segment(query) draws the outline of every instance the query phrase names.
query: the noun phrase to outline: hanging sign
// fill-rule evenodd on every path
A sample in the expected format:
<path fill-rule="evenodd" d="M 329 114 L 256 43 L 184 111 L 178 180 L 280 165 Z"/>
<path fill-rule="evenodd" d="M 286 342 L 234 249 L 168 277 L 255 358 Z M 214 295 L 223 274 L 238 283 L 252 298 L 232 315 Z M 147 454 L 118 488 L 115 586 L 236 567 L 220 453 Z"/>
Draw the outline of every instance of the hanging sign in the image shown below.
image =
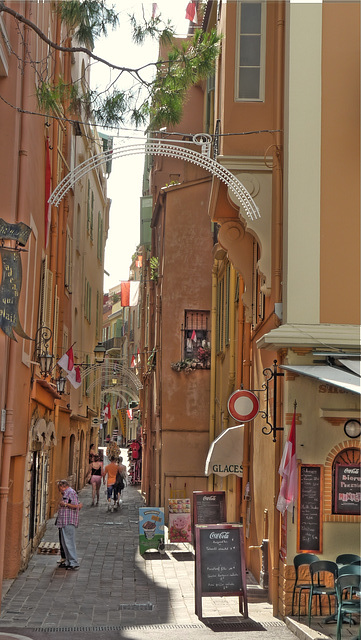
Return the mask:
<path fill-rule="evenodd" d="M 22 282 L 22 269 L 20 251 L 18 245 L 23 248 L 26 244 L 31 231 L 31 228 L 21 222 L 14 224 L 8 223 L 0 218 L 0 239 L 2 242 L 0 249 L 0 257 L 2 269 L 2 278 L 0 286 L 0 329 L 10 338 L 17 341 L 14 332 L 19 336 L 25 339 L 30 339 L 24 331 L 21 325 L 18 312 L 18 308 Z M 16 241 L 15 247 L 4 246 L 4 240 Z"/>
<path fill-rule="evenodd" d="M 253 420 L 257 415 L 259 411 L 259 399 L 254 393 L 248 390 L 237 390 L 229 396 L 228 405 L 228 413 L 236 420 L 242 422 L 247 422 Z"/>

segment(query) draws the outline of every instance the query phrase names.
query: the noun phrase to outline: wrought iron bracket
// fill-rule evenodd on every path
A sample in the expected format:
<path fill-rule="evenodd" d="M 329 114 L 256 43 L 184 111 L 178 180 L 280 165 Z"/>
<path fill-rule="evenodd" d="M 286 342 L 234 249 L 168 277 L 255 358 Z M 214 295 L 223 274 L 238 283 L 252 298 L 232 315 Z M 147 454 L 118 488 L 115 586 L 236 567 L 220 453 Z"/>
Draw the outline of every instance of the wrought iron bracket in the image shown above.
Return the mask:
<path fill-rule="evenodd" d="M 263 370 L 263 373 L 266 379 L 262 386 L 266 393 L 266 411 L 260 411 L 261 417 L 266 421 L 266 425 L 262 429 L 262 433 L 266 435 L 273 434 L 273 442 L 276 442 L 276 437 L 277 431 L 283 431 L 285 428 L 277 426 L 277 383 L 278 377 L 284 376 L 284 373 L 278 372 L 277 361 L 274 359 L 273 368 L 268 367 Z M 273 425 L 270 419 L 271 417 L 269 413 L 269 385 L 272 380 L 274 381 L 273 396 Z"/>

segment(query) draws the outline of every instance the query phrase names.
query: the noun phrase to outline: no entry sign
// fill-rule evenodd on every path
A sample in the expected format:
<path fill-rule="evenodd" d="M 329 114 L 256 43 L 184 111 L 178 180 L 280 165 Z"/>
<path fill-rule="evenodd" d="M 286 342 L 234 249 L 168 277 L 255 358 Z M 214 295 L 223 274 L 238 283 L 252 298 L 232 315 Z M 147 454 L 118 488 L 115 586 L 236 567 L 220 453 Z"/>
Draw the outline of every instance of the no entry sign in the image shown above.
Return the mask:
<path fill-rule="evenodd" d="M 242 422 L 248 422 L 255 418 L 259 411 L 259 401 L 256 395 L 252 392 L 248 390 L 237 390 L 229 396 L 228 405 L 228 413 L 236 420 Z"/>

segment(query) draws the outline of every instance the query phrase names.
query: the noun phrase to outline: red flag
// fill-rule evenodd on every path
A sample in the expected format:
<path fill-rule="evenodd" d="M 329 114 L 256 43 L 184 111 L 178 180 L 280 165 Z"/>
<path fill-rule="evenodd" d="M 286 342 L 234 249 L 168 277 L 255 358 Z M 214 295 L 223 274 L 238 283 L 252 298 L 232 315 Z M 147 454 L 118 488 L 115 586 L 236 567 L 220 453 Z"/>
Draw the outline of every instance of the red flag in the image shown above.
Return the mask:
<path fill-rule="evenodd" d="M 45 248 L 47 248 L 49 239 L 50 224 L 51 220 L 51 206 L 48 202 L 51 194 L 51 170 L 50 157 L 49 144 L 49 140 L 47 137 L 46 142 L 46 155 L 45 162 L 46 160 L 45 171 L 45 233 Z"/>
<path fill-rule="evenodd" d="M 132 355 L 130 367 L 133 368 L 135 367 L 136 363 L 136 361 L 134 355 Z"/>
<path fill-rule="evenodd" d="M 80 367 L 78 366 L 75 367 L 76 382 L 81 383 L 81 374 Z"/>
<path fill-rule="evenodd" d="M 131 409 L 127 409 L 127 413 L 129 420 L 132 420 L 133 418 L 133 410 Z"/>
<path fill-rule="evenodd" d="M 197 337 L 196 332 L 194 329 L 191 336 L 191 340 L 195 342 L 197 341 Z"/>
<path fill-rule="evenodd" d="M 121 307 L 135 306 L 138 304 L 139 294 L 139 289 L 140 281 L 129 281 L 125 282 L 121 282 Z"/>
<path fill-rule="evenodd" d="M 282 477 L 282 481 L 276 507 L 282 514 L 293 506 L 297 493 L 297 469 L 296 446 L 296 407 L 295 405 L 290 433 L 286 442 L 282 458 L 279 469 L 279 473 Z"/>
<path fill-rule="evenodd" d="M 191 21 L 192 22 L 196 23 L 195 17 L 196 15 L 196 2 L 189 2 L 187 6 L 186 11 L 185 19 L 187 19 Z"/>

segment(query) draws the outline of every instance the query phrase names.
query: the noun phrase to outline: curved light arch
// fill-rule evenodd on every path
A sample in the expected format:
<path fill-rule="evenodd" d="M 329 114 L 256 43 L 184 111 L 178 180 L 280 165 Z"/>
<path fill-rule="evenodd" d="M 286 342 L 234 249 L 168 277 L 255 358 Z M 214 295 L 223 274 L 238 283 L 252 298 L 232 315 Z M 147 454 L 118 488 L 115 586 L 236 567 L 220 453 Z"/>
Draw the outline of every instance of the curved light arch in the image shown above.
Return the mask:
<path fill-rule="evenodd" d="M 94 372 L 98 374 L 92 384 L 87 387 L 87 390 L 91 390 L 95 385 L 102 382 L 112 375 L 117 375 L 122 377 L 122 387 L 126 382 L 131 387 L 132 387 L 138 392 L 143 386 L 140 380 L 128 366 L 116 359 L 106 358 L 103 363 L 99 363 L 91 364 L 81 371 L 81 380 L 83 381 Z"/>
<path fill-rule="evenodd" d="M 107 394 L 108 395 L 114 395 L 122 400 L 126 403 L 128 403 L 129 399 L 133 401 L 135 401 L 139 403 L 139 396 L 133 392 L 127 389 L 121 388 L 122 389 L 118 389 L 115 387 L 110 387 L 101 391 L 101 397 L 103 397 Z"/>
<path fill-rule="evenodd" d="M 234 195 L 237 201 L 243 208 L 247 216 L 252 220 L 259 218 L 260 214 L 259 210 L 253 199 L 240 181 L 227 169 L 210 157 L 211 139 L 209 135 L 204 133 L 194 135 L 192 141 L 179 141 L 177 145 L 171 140 L 149 138 L 146 142 L 137 143 L 122 146 L 97 154 L 86 160 L 71 171 L 62 180 L 52 193 L 48 201 L 50 205 L 58 206 L 65 195 L 75 184 L 79 180 L 92 170 L 111 160 L 132 155 L 142 154 L 149 155 L 157 155 L 185 160 L 207 170 L 226 184 L 228 188 Z M 201 147 L 201 153 L 185 145 L 195 144 Z"/>

